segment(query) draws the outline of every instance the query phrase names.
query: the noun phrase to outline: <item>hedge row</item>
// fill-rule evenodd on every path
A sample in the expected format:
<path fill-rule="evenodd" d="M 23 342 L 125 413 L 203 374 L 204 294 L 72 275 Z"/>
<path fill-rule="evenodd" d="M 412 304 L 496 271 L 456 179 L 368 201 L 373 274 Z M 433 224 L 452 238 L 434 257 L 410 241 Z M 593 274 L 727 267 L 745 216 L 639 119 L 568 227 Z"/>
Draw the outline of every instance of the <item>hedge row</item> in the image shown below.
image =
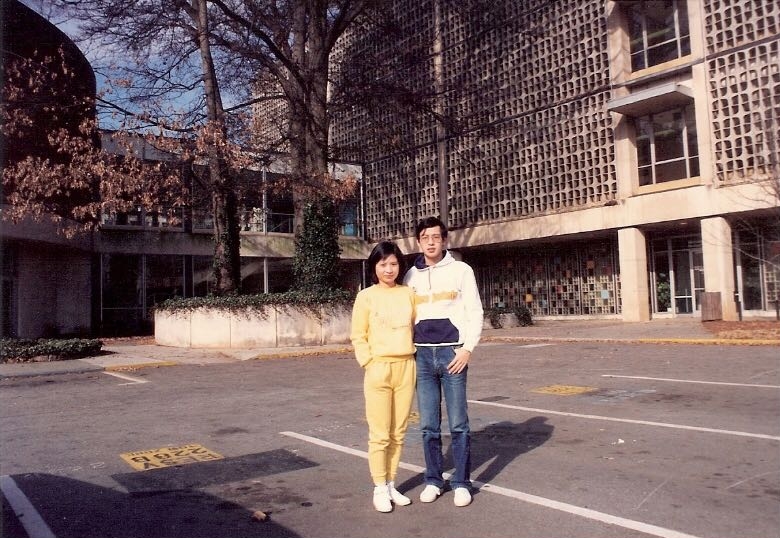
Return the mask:
<path fill-rule="evenodd" d="M 96 339 L 41 339 L 31 340 L 7 338 L 1 338 L 0 343 L 0 362 L 6 363 L 31 362 L 42 360 L 67 360 L 96 355 L 102 350 L 103 342 Z"/>
<path fill-rule="evenodd" d="M 280 293 L 245 295 L 212 296 L 170 299 L 155 305 L 154 310 L 171 313 L 195 310 L 199 308 L 208 308 L 232 312 L 239 312 L 254 311 L 262 313 L 267 306 L 286 305 L 314 308 L 324 304 L 341 305 L 350 305 L 354 299 L 354 294 L 345 290 L 335 289 L 322 292 L 291 291 Z"/>

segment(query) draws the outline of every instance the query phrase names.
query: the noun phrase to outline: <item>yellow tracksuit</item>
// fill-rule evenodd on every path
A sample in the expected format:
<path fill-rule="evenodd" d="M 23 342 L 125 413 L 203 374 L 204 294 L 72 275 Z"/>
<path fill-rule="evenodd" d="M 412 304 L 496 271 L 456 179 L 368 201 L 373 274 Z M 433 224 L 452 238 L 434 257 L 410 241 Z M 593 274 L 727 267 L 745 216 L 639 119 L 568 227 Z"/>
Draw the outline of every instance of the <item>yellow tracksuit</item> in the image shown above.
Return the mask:
<path fill-rule="evenodd" d="M 365 369 L 364 388 L 366 414 L 369 430 L 368 454 L 369 468 L 374 484 L 379 485 L 395 480 L 414 394 L 416 374 L 412 338 L 414 314 L 414 295 L 409 287 L 398 285 L 391 288 L 374 285 L 359 292 L 354 303 L 352 315 L 351 338 L 357 361 Z"/>

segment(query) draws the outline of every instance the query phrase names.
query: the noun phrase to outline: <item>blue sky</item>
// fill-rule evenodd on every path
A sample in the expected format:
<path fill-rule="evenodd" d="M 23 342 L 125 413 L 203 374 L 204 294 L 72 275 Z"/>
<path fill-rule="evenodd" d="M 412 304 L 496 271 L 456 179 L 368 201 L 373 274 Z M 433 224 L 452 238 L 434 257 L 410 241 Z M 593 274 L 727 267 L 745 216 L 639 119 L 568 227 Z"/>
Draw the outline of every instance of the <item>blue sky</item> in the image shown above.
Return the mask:
<path fill-rule="evenodd" d="M 78 21 L 66 17 L 60 13 L 55 12 L 51 7 L 51 2 L 44 0 L 20 0 L 26 5 L 54 24 L 73 40 L 95 69 L 98 95 L 104 94 L 107 100 L 122 102 L 121 90 L 111 85 L 111 79 L 117 76 L 112 74 L 108 65 L 121 66 L 126 58 L 116 53 L 111 48 L 104 46 L 97 40 L 78 40 L 80 33 Z M 105 112 L 99 114 L 100 126 L 106 129 L 116 129 L 121 126 L 120 119 Z M 200 96 L 200 90 L 196 90 L 189 95 L 182 96 L 178 99 L 171 99 L 165 104 L 171 108 L 182 109 L 191 98 Z"/>

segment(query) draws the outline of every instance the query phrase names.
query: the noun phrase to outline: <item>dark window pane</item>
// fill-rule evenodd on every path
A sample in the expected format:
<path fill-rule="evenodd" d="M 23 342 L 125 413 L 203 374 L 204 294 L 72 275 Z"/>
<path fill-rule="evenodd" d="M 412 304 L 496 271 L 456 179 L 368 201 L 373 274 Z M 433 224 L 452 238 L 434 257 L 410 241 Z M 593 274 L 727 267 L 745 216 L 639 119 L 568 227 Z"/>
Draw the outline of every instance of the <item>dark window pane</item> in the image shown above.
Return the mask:
<path fill-rule="evenodd" d="M 656 183 L 660 183 L 682 179 L 687 177 L 685 160 L 678 160 L 657 165 L 655 169 L 656 173 Z"/>
<path fill-rule="evenodd" d="M 644 1 L 644 12 L 646 20 L 648 46 L 655 45 L 669 40 L 675 38 L 674 3 L 672 0 Z"/>
<path fill-rule="evenodd" d="M 690 159 L 689 158 L 690 176 L 691 177 L 696 177 L 700 175 L 699 161 L 698 157 L 694 157 Z"/>
<path fill-rule="evenodd" d="M 637 3 L 628 15 L 628 31 L 630 42 L 630 50 L 632 54 L 636 53 L 640 53 L 644 50 L 643 15 L 641 9 L 641 3 Z"/>
<path fill-rule="evenodd" d="M 639 186 L 651 185 L 653 183 L 652 178 L 652 168 L 649 166 L 643 167 L 638 170 L 639 178 Z"/>
<path fill-rule="evenodd" d="M 146 255 L 146 304 L 147 308 L 170 298 L 183 296 L 183 277 L 184 269 L 182 256 L 170 255 Z"/>
<path fill-rule="evenodd" d="M 142 308 L 141 255 L 134 255 L 104 254 L 102 266 L 102 308 L 133 307 Z"/>
<path fill-rule="evenodd" d="M 687 4 L 686 0 L 678 0 L 677 4 L 678 8 L 677 12 L 677 16 L 679 28 L 679 36 L 684 37 L 686 41 L 688 41 L 689 31 L 689 24 L 688 19 Z"/>
<path fill-rule="evenodd" d="M 681 54 L 682 56 L 686 56 L 690 54 L 691 52 L 690 44 L 690 40 L 688 37 L 684 37 L 686 38 L 681 39 L 680 44 Z"/>
<path fill-rule="evenodd" d="M 644 56 L 644 51 L 640 51 L 631 55 L 631 65 L 632 71 L 636 71 L 646 68 Z"/>
<path fill-rule="evenodd" d="M 359 206 L 357 201 L 353 199 L 340 202 L 339 209 L 340 229 L 339 234 L 347 236 L 358 236 L 359 232 Z"/>
<path fill-rule="evenodd" d="M 288 259 L 273 259 L 269 258 L 268 270 L 269 274 L 269 293 L 278 293 L 288 291 L 292 288 L 293 282 L 292 260 Z"/>
<path fill-rule="evenodd" d="M 264 262 L 263 258 L 257 257 L 241 257 L 241 282 L 242 292 L 250 294 L 260 294 L 265 292 L 265 286 L 264 282 L 265 278 Z"/>
<path fill-rule="evenodd" d="M 637 139 L 637 151 L 638 165 L 643 166 L 651 164 L 651 146 L 649 137 L 642 137 Z"/>
<path fill-rule="evenodd" d="M 638 165 L 642 166 L 651 164 L 652 160 L 651 147 L 651 142 L 652 126 L 646 118 L 640 118 L 635 122 L 636 136 L 636 141 Z"/>
<path fill-rule="evenodd" d="M 653 129 L 655 137 L 655 162 L 678 158 L 684 156 L 684 148 L 682 116 L 679 111 L 670 111 L 653 116 Z"/>
<path fill-rule="evenodd" d="M 688 106 L 685 111 L 687 135 L 688 151 L 688 156 L 698 156 L 697 133 L 695 119 L 695 111 L 693 106 Z"/>
<path fill-rule="evenodd" d="M 677 41 L 671 41 L 666 43 L 652 47 L 649 47 L 647 53 L 649 66 L 656 65 L 668 61 L 673 60 L 679 57 L 677 45 Z"/>
<path fill-rule="evenodd" d="M 741 242 L 739 253 L 743 285 L 743 308 L 747 310 L 762 309 L 761 292 L 761 284 L 760 255 L 757 243 L 749 243 Z"/>
<path fill-rule="evenodd" d="M 212 256 L 193 256 L 193 296 L 205 296 L 214 292 L 216 285 L 213 266 L 214 260 Z"/>

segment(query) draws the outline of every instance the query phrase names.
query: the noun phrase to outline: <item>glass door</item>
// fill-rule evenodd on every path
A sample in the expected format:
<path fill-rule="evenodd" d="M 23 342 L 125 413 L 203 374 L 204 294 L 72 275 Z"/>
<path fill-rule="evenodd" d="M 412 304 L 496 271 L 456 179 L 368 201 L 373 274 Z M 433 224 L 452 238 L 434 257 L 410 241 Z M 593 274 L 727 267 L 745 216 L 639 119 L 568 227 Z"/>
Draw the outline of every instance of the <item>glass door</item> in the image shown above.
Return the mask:
<path fill-rule="evenodd" d="M 672 257 L 673 262 L 672 275 L 675 311 L 678 314 L 690 314 L 694 312 L 693 303 L 692 274 L 692 269 L 689 250 L 674 251 Z"/>
<path fill-rule="evenodd" d="M 650 283 L 652 309 L 654 313 L 693 314 L 699 310 L 701 294 L 704 290 L 703 256 L 699 240 L 695 237 L 678 237 L 666 239 L 659 239 L 652 242 L 652 262 Z"/>

